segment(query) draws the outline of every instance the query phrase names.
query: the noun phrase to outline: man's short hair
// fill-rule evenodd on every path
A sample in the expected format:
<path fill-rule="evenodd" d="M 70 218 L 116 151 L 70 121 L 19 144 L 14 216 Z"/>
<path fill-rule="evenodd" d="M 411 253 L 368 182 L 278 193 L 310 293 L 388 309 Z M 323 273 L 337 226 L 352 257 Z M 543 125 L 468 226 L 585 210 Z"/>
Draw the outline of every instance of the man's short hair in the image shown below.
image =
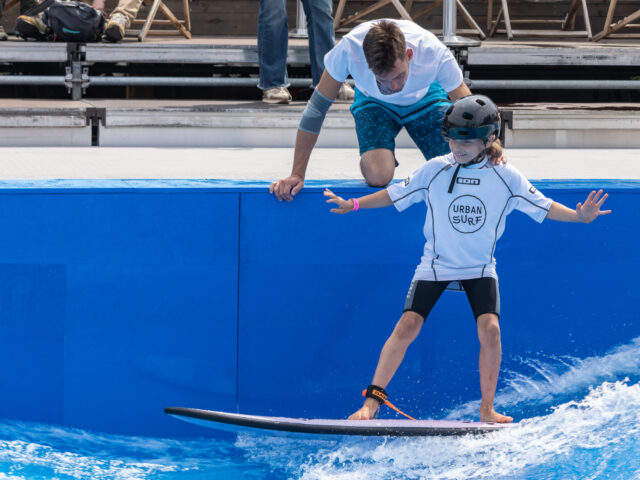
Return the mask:
<path fill-rule="evenodd" d="M 372 26 L 366 35 L 363 42 L 363 49 L 366 60 L 370 69 L 377 75 L 386 73 L 392 70 L 397 60 L 404 60 L 406 57 L 406 43 L 404 35 L 400 29 L 395 23 L 385 20 L 381 20 Z"/>

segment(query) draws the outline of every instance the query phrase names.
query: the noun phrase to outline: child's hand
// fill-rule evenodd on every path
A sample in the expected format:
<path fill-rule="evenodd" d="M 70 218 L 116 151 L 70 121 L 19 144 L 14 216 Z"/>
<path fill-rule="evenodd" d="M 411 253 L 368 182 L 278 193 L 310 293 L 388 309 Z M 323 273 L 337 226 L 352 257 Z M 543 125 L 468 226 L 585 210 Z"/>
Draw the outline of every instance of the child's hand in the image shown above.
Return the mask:
<path fill-rule="evenodd" d="M 608 194 L 604 194 L 601 199 L 600 197 L 604 191 L 600 190 L 598 192 L 592 191 L 588 197 L 584 204 L 578 203 L 576 207 L 576 213 L 581 222 L 589 223 L 596 219 L 598 216 L 603 215 L 610 214 L 612 210 L 601 211 L 600 208 L 608 196 Z"/>
<path fill-rule="evenodd" d="M 330 210 L 333 213 L 343 214 L 351 211 L 354 207 L 353 200 L 346 200 L 336 195 L 330 190 L 327 188 L 323 193 L 327 198 L 326 203 L 334 203 L 340 208 L 334 208 Z"/>

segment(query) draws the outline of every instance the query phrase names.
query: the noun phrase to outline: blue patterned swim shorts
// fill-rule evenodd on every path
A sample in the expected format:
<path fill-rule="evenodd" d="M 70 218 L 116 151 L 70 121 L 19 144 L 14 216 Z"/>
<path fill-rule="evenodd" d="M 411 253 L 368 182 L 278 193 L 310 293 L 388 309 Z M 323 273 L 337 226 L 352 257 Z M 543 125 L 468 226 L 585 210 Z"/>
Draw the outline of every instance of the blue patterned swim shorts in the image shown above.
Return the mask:
<path fill-rule="evenodd" d="M 450 152 L 448 144 L 441 135 L 441 125 L 444 114 L 451 104 L 446 93 L 437 82 L 432 84 L 427 94 L 419 101 L 412 105 L 406 106 L 394 105 L 365 95 L 357 89 L 355 99 L 350 111 L 354 117 L 361 155 L 367 151 L 375 149 L 385 149 L 395 152 L 395 138 L 404 126 L 407 131 L 427 160 Z"/>

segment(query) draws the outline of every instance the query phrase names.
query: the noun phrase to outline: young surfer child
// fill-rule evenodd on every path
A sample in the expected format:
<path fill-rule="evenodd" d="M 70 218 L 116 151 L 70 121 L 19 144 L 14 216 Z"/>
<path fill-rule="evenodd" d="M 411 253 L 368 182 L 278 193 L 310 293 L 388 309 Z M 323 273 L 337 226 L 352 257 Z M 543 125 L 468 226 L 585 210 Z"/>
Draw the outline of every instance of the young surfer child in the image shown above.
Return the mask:
<path fill-rule="evenodd" d="M 367 196 L 345 200 L 327 189 L 324 194 L 336 207 L 330 212 L 343 214 L 363 208 L 377 208 L 393 205 L 400 211 L 423 200 L 428 206 L 424 230 L 426 241 L 423 255 L 410 285 L 403 314 L 383 347 L 372 383 L 367 389 L 364 405 L 348 418 L 353 419 L 372 419 L 387 396 L 385 389 L 401 363 L 408 347 L 417 336 L 431 310 L 449 283 L 458 280 L 465 291 L 476 321 L 480 345 L 479 366 L 482 399 L 479 411 L 481 422 L 512 423 L 512 417 L 495 412 L 493 404 L 501 360 L 501 345 L 499 321 L 500 301 L 494 254 L 496 242 L 503 233 L 506 216 L 515 208 L 541 223 L 545 218 L 558 221 L 590 223 L 599 216 L 612 212 L 599 210 L 608 195 L 592 191 L 584 203 L 578 203 L 575 211 L 545 197 L 519 172 L 509 164 L 492 164 L 491 160 L 502 156 L 502 149 L 499 140 L 500 119 L 498 107 L 486 96 L 471 95 L 457 100 L 447 111 L 443 120 L 442 133 L 449 143 L 452 153 L 432 159 L 405 180 Z"/>

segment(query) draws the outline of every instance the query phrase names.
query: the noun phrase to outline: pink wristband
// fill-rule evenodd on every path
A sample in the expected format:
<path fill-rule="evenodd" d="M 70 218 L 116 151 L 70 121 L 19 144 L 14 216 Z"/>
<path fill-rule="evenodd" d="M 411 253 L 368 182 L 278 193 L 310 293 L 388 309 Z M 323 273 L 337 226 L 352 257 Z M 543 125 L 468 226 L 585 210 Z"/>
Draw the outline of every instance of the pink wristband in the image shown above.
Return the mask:
<path fill-rule="evenodd" d="M 352 198 L 353 204 L 353 211 L 357 211 L 359 208 L 359 202 L 356 198 Z"/>

